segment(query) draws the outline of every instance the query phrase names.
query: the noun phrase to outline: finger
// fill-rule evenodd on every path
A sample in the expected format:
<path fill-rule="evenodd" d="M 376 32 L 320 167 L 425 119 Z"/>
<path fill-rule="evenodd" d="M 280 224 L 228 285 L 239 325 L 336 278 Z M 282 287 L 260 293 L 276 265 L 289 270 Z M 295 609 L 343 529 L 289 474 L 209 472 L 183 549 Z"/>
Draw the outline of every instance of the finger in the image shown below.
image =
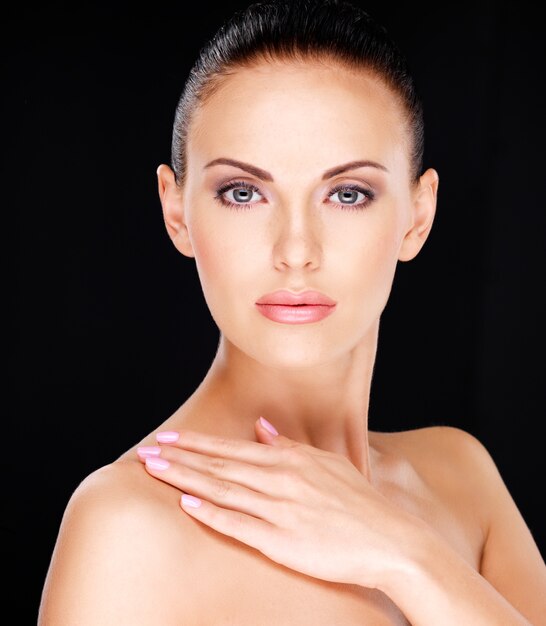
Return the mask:
<path fill-rule="evenodd" d="M 248 515 L 242 512 L 230 510 L 219 507 L 205 499 L 201 499 L 183 494 L 180 501 L 181 507 L 190 515 L 217 531 L 231 537 L 257 549 L 267 555 L 268 548 L 273 542 L 275 532 L 279 530 L 268 522 Z"/>
<path fill-rule="evenodd" d="M 277 448 L 266 444 L 211 435 L 189 430 L 159 432 L 155 435 L 159 444 L 168 444 L 183 449 L 204 453 L 213 456 L 239 460 L 256 465 L 270 466 L 281 462 L 282 455 Z"/>
<path fill-rule="evenodd" d="M 199 472 L 161 457 L 148 457 L 145 463 L 146 470 L 153 476 L 176 487 L 182 491 L 196 495 L 222 507 L 236 510 L 263 519 L 270 519 L 275 499 L 267 495 L 228 481 L 207 476 Z"/>
<path fill-rule="evenodd" d="M 255 429 L 258 441 L 274 447 L 290 449 L 300 449 L 318 456 L 326 456 L 332 453 L 322 450 L 313 446 L 291 439 L 277 432 L 275 427 L 261 416 L 255 421 Z"/>
<path fill-rule="evenodd" d="M 161 452 L 161 447 L 157 446 L 138 446 L 137 449 L 137 455 L 140 461 L 144 463 L 147 457 L 156 457 L 160 456 Z"/>
<path fill-rule="evenodd" d="M 178 465 L 183 469 L 190 469 L 198 472 L 205 476 L 219 480 L 228 481 L 274 497 L 281 497 L 285 488 L 285 483 L 280 476 L 281 472 L 277 472 L 267 466 L 258 466 L 236 460 L 210 456 L 201 453 L 175 448 L 171 446 L 158 447 L 161 454 L 161 458 Z M 149 458 L 157 458 L 158 455 L 152 454 Z"/>

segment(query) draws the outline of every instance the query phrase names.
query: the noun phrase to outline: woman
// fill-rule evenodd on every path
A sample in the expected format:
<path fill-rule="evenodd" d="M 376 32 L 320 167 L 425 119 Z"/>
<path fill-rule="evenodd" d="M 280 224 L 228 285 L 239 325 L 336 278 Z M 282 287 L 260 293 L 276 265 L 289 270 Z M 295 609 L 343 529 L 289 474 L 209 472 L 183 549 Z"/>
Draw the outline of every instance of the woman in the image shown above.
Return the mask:
<path fill-rule="evenodd" d="M 412 260 L 426 241 L 434 219 L 439 179 L 433 168 L 422 171 L 423 123 L 421 106 L 403 57 L 382 28 L 350 2 L 300 2 L 256 4 L 234 15 L 200 53 L 176 110 L 171 167 L 158 167 L 158 187 L 167 230 L 178 251 L 195 260 L 207 304 L 220 330 L 220 343 L 209 372 L 190 398 L 150 435 L 111 464 L 90 475 L 73 494 L 64 517 L 43 594 L 39 624 L 253 624 L 415 624 L 546 624 L 546 570 L 536 545 L 486 449 L 474 436 L 454 427 L 432 427 L 397 433 L 369 432 L 367 418 L 380 317 L 388 298 L 398 261 Z"/>

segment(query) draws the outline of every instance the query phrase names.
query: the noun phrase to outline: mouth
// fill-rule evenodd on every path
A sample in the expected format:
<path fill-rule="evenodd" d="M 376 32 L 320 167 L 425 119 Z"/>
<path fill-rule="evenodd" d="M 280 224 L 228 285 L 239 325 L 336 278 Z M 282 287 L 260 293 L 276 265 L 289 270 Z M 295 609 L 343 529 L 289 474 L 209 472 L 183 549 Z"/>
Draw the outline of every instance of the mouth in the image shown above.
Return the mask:
<path fill-rule="evenodd" d="M 279 290 L 260 298 L 256 303 L 258 310 L 267 318 L 278 323 L 289 324 L 303 324 L 316 322 L 322 320 L 333 312 L 337 303 L 326 295 L 316 291 L 306 291 L 298 294 L 285 290 Z"/>
<path fill-rule="evenodd" d="M 258 305 L 272 305 L 295 306 L 335 306 L 337 303 L 330 297 L 320 292 L 312 290 L 296 293 L 286 290 L 277 290 L 260 298 L 256 303 Z"/>

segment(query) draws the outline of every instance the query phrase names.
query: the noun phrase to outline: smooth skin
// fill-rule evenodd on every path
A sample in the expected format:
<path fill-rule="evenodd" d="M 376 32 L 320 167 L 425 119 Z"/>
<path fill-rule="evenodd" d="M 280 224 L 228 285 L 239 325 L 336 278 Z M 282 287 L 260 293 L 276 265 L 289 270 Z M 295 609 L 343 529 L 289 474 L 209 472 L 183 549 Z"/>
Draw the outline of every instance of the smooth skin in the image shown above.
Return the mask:
<path fill-rule="evenodd" d="M 209 309 L 220 330 L 220 345 L 205 379 L 180 408 L 150 435 L 120 458 L 85 479 L 68 503 L 44 589 L 39 624 L 163 624 L 352 624 L 493 625 L 546 624 L 546 568 L 535 543 L 487 450 L 475 437 L 457 428 L 437 426 L 396 433 L 368 431 L 368 407 L 381 313 L 387 301 L 398 262 L 414 259 L 430 234 L 436 208 L 439 177 L 434 169 L 426 170 L 415 185 L 410 182 L 407 138 L 403 118 L 393 95 L 377 78 L 326 64 L 279 62 L 236 71 L 196 114 L 189 133 L 187 181 L 179 187 L 169 166 L 158 167 L 158 186 L 167 230 L 178 251 L 194 260 Z M 299 325 L 278 324 L 262 316 L 253 303 L 263 295 L 279 288 L 320 290 L 338 302 L 335 312 L 319 322 Z M 358 191 L 352 208 L 343 203 L 348 194 L 330 192 L 336 184 L 356 185 L 375 194 L 371 203 Z M 362 167 L 322 180 L 325 170 L 364 158 L 387 168 Z M 251 206 L 231 208 L 215 199 L 222 184 L 242 180 L 257 189 L 242 195 L 240 186 L 222 193 L 225 200 Z M 266 176 L 224 164 L 206 166 L 218 158 L 236 159 L 270 173 Z M 182 492 L 202 499 L 200 508 L 181 506 Z M 261 426 L 258 417 L 265 416 L 281 434 L 274 436 Z M 157 432 L 170 431 L 176 440 L 158 445 Z M 409 367 L 415 367 L 413 355 L 399 354 Z"/>

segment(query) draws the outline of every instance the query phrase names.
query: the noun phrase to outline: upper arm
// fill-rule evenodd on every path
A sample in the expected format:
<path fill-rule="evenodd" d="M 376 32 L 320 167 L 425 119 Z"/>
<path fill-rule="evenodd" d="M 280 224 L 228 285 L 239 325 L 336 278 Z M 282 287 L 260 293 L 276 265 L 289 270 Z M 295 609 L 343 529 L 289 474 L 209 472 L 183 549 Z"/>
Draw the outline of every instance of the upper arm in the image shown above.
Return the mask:
<path fill-rule="evenodd" d="M 448 430 L 452 445 L 458 450 L 457 454 L 464 459 L 464 479 L 475 488 L 477 497 L 481 503 L 483 517 L 485 521 L 486 537 L 482 553 L 480 572 L 509 602 L 534 624 L 546 624 L 546 567 L 531 533 L 501 476 L 493 459 L 483 444 L 474 436 L 460 429 L 451 427 L 439 427 Z"/>
<path fill-rule="evenodd" d="M 169 569 L 168 555 L 172 553 L 173 528 L 169 528 L 169 517 L 161 515 L 161 504 L 136 497 L 134 491 L 111 475 L 115 471 L 104 467 L 86 479 L 74 493 L 65 512 L 44 588 L 38 625 L 77 624 L 81 626 L 123 624 L 173 624 L 173 608 L 180 604 L 179 590 L 185 586 Z"/>

